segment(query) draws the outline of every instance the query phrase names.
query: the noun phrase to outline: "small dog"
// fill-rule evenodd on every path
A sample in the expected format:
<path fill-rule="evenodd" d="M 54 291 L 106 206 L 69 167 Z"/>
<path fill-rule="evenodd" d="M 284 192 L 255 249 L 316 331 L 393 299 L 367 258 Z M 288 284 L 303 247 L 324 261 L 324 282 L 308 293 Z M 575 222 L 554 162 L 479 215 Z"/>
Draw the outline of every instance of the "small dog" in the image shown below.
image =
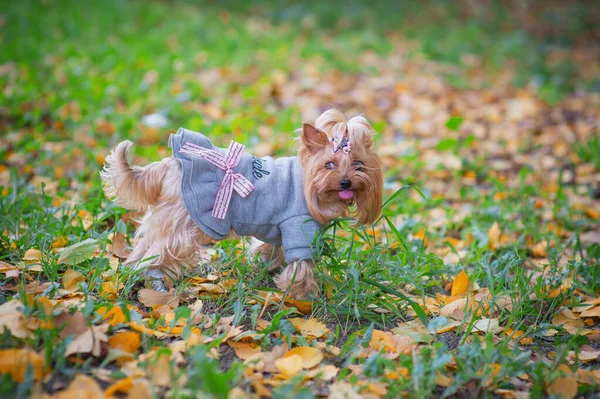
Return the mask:
<path fill-rule="evenodd" d="M 338 109 L 330 109 L 318 117 L 314 125 L 303 123 L 299 156 L 278 159 L 253 157 L 243 151 L 244 147 L 232 141 L 228 150 L 216 148 L 201 134 L 182 129 L 169 140 L 174 155 L 144 167 L 130 166 L 126 158 L 132 143 L 123 141 L 107 157 L 101 176 L 106 195 L 125 208 L 146 211 L 136 235 L 139 241 L 125 263 L 135 267 L 146 267 L 156 275 L 165 272 L 173 276 L 179 275 L 184 267 L 194 267 L 199 260 L 198 251 L 202 245 L 232 235 L 251 236 L 263 241 L 253 247 L 253 252 L 272 264 L 271 269 L 282 266 L 284 255 L 288 264 L 275 281 L 277 286 L 297 299 L 320 293 L 312 270 L 317 255 L 313 241 L 321 225 L 336 218 L 352 214 L 363 224 L 372 224 L 379 215 L 382 204 L 383 175 L 380 161 L 372 146 L 372 127 L 364 117 L 357 116 L 347 121 Z"/>

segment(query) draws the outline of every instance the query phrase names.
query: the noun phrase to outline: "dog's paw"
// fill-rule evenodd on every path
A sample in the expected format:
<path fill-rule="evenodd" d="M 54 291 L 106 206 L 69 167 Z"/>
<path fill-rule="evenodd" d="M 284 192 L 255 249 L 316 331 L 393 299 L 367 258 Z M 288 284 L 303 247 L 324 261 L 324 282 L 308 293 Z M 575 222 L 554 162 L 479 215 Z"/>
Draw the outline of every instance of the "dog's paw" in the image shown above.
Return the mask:
<path fill-rule="evenodd" d="M 288 291 L 289 295 L 297 299 L 308 299 L 312 297 L 320 297 L 320 292 L 319 285 L 315 279 L 313 271 L 313 262 L 311 261 L 302 260 L 289 264 L 279 276 L 275 280 L 277 287 L 284 291 Z"/>

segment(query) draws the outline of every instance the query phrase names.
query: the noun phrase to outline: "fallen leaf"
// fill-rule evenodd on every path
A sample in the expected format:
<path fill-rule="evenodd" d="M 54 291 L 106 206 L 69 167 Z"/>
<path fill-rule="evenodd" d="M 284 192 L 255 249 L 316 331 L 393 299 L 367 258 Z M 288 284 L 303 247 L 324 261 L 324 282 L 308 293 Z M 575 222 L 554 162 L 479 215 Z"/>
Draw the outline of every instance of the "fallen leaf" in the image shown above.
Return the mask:
<path fill-rule="evenodd" d="M 73 354 L 90 354 L 96 357 L 100 356 L 101 352 L 101 343 L 109 341 L 106 335 L 109 325 L 107 324 L 103 324 L 98 326 L 92 326 L 85 331 L 68 344 L 65 353 L 65 358 Z"/>
<path fill-rule="evenodd" d="M 494 222 L 494 223 L 488 231 L 488 244 L 489 248 L 491 251 L 495 251 L 498 246 L 500 242 L 500 228 L 498 222 Z"/>
<path fill-rule="evenodd" d="M 308 320 L 300 318 L 292 318 L 288 320 L 291 321 L 290 322 L 302 336 L 308 339 L 320 338 L 324 336 L 329 333 L 329 329 L 322 323 L 316 319 L 313 318 Z"/>
<path fill-rule="evenodd" d="M 499 320 L 495 318 L 493 319 L 482 318 L 474 323 L 473 328 L 473 332 L 477 332 L 490 333 L 494 334 L 499 331 Z"/>
<path fill-rule="evenodd" d="M 555 395 L 562 399 L 573 399 L 577 394 L 578 385 L 576 376 L 571 372 L 567 366 L 563 365 L 559 366 L 559 368 L 565 374 L 557 378 L 546 386 L 546 392 L 550 395 Z"/>
<path fill-rule="evenodd" d="M 284 378 L 288 379 L 298 374 L 303 368 L 304 361 L 302 357 L 296 353 L 292 355 L 283 357 L 275 361 L 275 366 Z"/>
<path fill-rule="evenodd" d="M 86 331 L 88 327 L 86 318 L 80 311 L 76 311 L 74 314 L 70 314 L 68 311 L 64 311 L 59 315 L 54 317 L 54 327 L 59 330 L 59 337 L 63 338 L 73 335 L 79 335 Z"/>
<path fill-rule="evenodd" d="M 141 344 L 140 338 L 138 333 L 130 331 L 120 331 L 111 336 L 108 342 L 110 347 L 113 349 L 117 349 L 129 353 L 135 353 L 139 348 Z"/>
<path fill-rule="evenodd" d="M 114 305 L 109 309 L 107 305 L 97 309 L 97 313 L 101 315 L 102 319 L 108 322 L 110 325 L 115 326 L 119 324 L 126 323 L 127 319 L 123 311 L 120 306 Z"/>
<path fill-rule="evenodd" d="M 454 280 L 452 285 L 451 296 L 456 296 L 464 294 L 466 292 L 469 285 L 469 278 L 463 269 L 457 276 L 456 276 Z"/>
<path fill-rule="evenodd" d="M 65 270 L 62 281 L 64 288 L 69 292 L 77 292 L 80 288 L 78 283 L 85 282 L 85 277 L 81 273 L 76 271 L 72 269 Z"/>
<path fill-rule="evenodd" d="M 111 248 L 112 254 L 121 259 L 126 259 L 130 255 L 131 251 L 126 244 L 125 239 L 126 236 L 123 233 L 117 232 L 114 236 L 112 240 L 112 244 Z"/>
<path fill-rule="evenodd" d="M 41 258 L 42 254 L 40 250 L 38 249 L 31 248 L 26 251 L 23 256 L 23 260 L 28 261 L 39 261 Z"/>
<path fill-rule="evenodd" d="M 81 374 L 76 376 L 72 382 L 69 385 L 67 389 L 57 393 L 53 398 L 60 399 L 72 399 L 76 398 L 95 399 L 105 399 L 104 393 L 95 379 Z"/>
<path fill-rule="evenodd" d="M 302 362 L 302 367 L 306 369 L 312 368 L 319 364 L 323 359 L 323 354 L 319 349 L 312 347 L 300 346 L 288 351 L 288 352 L 283 355 L 283 358 L 288 358 L 288 357 L 297 355 L 301 358 Z"/>
<path fill-rule="evenodd" d="M 175 296 L 175 294 L 171 292 L 166 292 L 149 289 L 141 289 L 138 293 L 138 298 L 141 303 L 148 307 L 153 307 L 159 305 L 168 305 L 172 308 L 178 307 L 179 303 L 179 298 Z"/>
<path fill-rule="evenodd" d="M 154 385 L 161 387 L 171 387 L 171 364 L 170 355 L 167 353 L 161 353 L 157 358 L 150 361 L 147 368 L 148 376 Z"/>
<path fill-rule="evenodd" d="M 23 308 L 23 304 L 18 300 L 13 299 L 1 305 L 0 306 L 0 333 L 3 333 L 5 329 L 9 330 L 12 336 L 18 338 L 28 338 L 32 333 L 26 327 L 26 321 L 24 315 L 18 310 Z"/>
<path fill-rule="evenodd" d="M 45 374 L 43 357 L 31 350 L 27 349 L 2 349 L 0 352 L 0 374 L 10 374 L 13 380 L 20 383 L 24 381 L 28 368 L 31 367 L 34 379 L 39 380 L 43 378 Z"/>
<path fill-rule="evenodd" d="M 580 383 L 588 385 L 600 385 L 600 370 L 592 370 L 578 369 L 576 375 L 577 373 L 577 379 Z"/>
<path fill-rule="evenodd" d="M 397 351 L 392 338 L 391 334 L 380 330 L 374 329 L 372 333 L 371 339 L 369 345 L 372 349 L 377 350 L 381 349 L 382 346 L 384 350 L 389 351 L 396 353 Z"/>
<path fill-rule="evenodd" d="M 75 265 L 91 258 L 95 253 L 100 244 L 100 241 L 95 239 L 88 239 L 65 248 L 64 250 L 60 252 L 59 258 L 57 262 L 59 264 L 66 264 Z"/>
<path fill-rule="evenodd" d="M 254 343 L 248 342 L 234 342 L 230 340 L 226 343 L 235 350 L 235 352 L 238 357 L 243 360 L 247 360 L 254 357 L 261 352 L 261 346 Z"/>
<path fill-rule="evenodd" d="M 134 375 L 127 377 L 116 382 L 107 388 L 104 394 L 106 398 L 110 398 L 114 396 L 118 393 L 125 394 L 129 393 L 133 386 Z"/>

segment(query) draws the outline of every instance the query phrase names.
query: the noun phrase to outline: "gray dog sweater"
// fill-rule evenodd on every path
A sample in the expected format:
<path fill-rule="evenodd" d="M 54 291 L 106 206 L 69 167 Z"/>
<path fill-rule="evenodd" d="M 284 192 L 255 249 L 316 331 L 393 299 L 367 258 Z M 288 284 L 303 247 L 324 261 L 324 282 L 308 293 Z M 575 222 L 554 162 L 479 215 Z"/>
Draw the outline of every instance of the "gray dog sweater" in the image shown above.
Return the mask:
<path fill-rule="evenodd" d="M 258 158 L 244 152 L 239 163 L 232 171 L 242 175 L 254 185 L 254 190 L 244 199 L 234 191 L 224 220 L 211 216 L 218 192 L 226 172 L 205 159 L 180 152 L 187 142 L 225 155 L 228 150 L 215 147 L 206 136 L 180 127 L 176 134 L 170 136 L 169 145 L 172 149 L 174 158 L 178 159 L 182 167 L 182 194 L 186 208 L 192 219 L 204 233 L 216 239 L 223 239 L 232 228 L 238 235 L 255 237 L 260 240 L 278 246 L 283 246 L 287 262 L 313 258 L 315 254 L 313 242 L 321 226 L 310 216 L 304 194 L 302 168 L 297 157 L 287 157 L 275 159 L 268 157 Z"/>

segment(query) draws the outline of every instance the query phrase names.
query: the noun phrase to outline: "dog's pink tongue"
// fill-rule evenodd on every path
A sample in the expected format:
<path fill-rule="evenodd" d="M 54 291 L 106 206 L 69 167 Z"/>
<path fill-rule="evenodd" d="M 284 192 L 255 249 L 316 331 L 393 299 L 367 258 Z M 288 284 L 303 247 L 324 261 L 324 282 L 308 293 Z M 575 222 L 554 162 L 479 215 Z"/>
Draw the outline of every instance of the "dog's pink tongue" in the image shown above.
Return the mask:
<path fill-rule="evenodd" d="M 350 199 L 353 197 L 353 191 L 349 190 L 345 190 L 343 191 L 339 191 L 339 197 L 345 200 Z"/>

